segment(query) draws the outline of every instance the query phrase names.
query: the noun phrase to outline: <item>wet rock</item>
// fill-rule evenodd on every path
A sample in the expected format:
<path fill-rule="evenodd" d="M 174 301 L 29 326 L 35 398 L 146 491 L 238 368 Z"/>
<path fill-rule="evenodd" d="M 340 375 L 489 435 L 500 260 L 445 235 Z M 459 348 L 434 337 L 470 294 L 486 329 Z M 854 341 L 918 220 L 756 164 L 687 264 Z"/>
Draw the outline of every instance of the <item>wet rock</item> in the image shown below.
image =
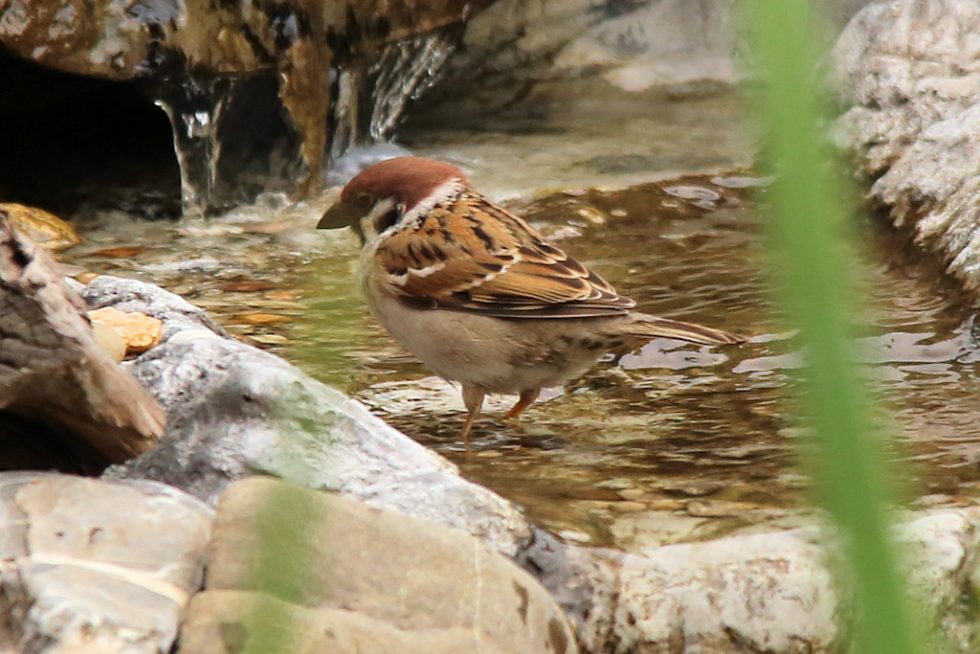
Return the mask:
<path fill-rule="evenodd" d="M 286 639 L 287 651 L 432 652 L 495 651 L 519 654 L 577 652 L 574 636 L 554 601 L 533 578 L 465 533 L 428 522 L 372 508 L 328 494 L 314 492 L 268 479 L 255 478 L 229 485 L 219 501 L 204 592 L 193 598 L 181 636 L 180 652 L 227 652 L 229 634 L 239 634 L 238 647 L 256 637 L 256 610 L 274 613 Z M 298 588 L 286 578 L 260 578 L 254 569 L 257 553 L 263 547 L 282 553 L 303 551 L 281 574 L 300 581 Z M 271 532 L 263 522 L 263 515 L 300 505 L 308 529 L 293 533 Z M 260 534 L 267 534 L 268 541 L 258 541 Z"/>
<path fill-rule="evenodd" d="M 459 527 L 481 537 L 505 553 L 514 554 L 527 526 L 517 509 L 489 491 L 460 478 L 455 467 L 370 414 L 361 404 L 314 380 L 279 358 L 242 343 L 221 339 L 198 339 L 162 344 L 135 360 L 130 369 L 139 381 L 156 396 L 168 411 L 168 430 L 156 449 L 111 471 L 115 478 L 150 478 L 170 483 L 211 502 L 228 482 L 259 470 L 316 488 L 331 489 L 381 507 Z"/>
<path fill-rule="evenodd" d="M 169 411 L 168 432 L 157 449 L 109 471 L 110 478 L 149 478 L 169 482 L 211 502 L 232 482 L 260 471 L 318 489 L 327 489 L 375 507 L 467 531 L 493 550 L 510 557 L 539 580 L 564 611 L 585 651 L 828 652 L 844 647 L 850 628 L 850 595 L 835 591 L 816 522 L 759 515 L 756 524 L 744 528 L 745 507 L 699 499 L 680 521 L 658 519 L 664 512 L 623 514 L 619 526 L 633 547 L 630 554 L 571 545 L 528 525 L 518 510 L 492 492 L 460 479 L 455 467 L 370 415 L 362 405 L 311 379 L 277 357 L 219 335 L 186 302 L 145 283 L 100 276 L 83 293 L 93 304 L 129 303 L 169 324 L 162 344 L 126 364 Z M 922 591 L 920 619 L 939 626 L 966 652 L 973 651 L 976 608 L 968 603 L 978 579 L 980 509 L 972 505 L 911 514 L 896 531 L 898 540 L 909 545 L 910 578 Z M 263 606 L 296 625 L 295 637 L 318 648 L 356 643 L 367 633 L 377 633 L 378 642 L 411 652 L 417 634 L 398 629 L 373 614 L 355 615 L 320 601 L 331 580 L 317 577 L 311 600 L 279 596 Z M 249 632 L 237 627 L 254 604 L 269 594 L 244 582 L 242 552 L 232 553 L 233 575 L 212 577 L 208 591 L 195 601 L 185 647 L 208 652 L 215 642 L 240 642 Z M 732 515 L 729 535 L 719 539 L 701 515 Z M 432 642 L 453 644 L 466 635 L 448 628 Z M 337 641 L 319 640 L 329 627 Z M 642 532 L 656 528 L 655 539 Z M 240 512 L 258 520 L 249 508 Z"/>
<path fill-rule="evenodd" d="M 0 211 L 5 212 L 8 219 L 16 230 L 44 248 L 54 251 L 64 250 L 80 243 L 81 239 L 71 224 L 44 210 L 15 203 L 0 203 Z"/>
<path fill-rule="evenodd" d="M 975 597 L 980 579 L 980 510 L 976 506 L 958 510 L 937 510 L 914 516 L 896 529 L 896 541 L 902 549 L 908 570 L 907 577 L 919 621 L 928 629 L 938 628 L 946 637 L 956 652 L 976 652 L 980 646 L 977 608 L 970 598 Z"/>
<path fill-rule="evenodd" d="M 129 369 L 168 411 L 168 429 L 156 450 L 108 471 L 112 478 L 153 479 L 175 485 L 211 503 L 229 482 L 257 472 L 265 472 L 315 488 L 335 490 L 377 506 L 461 528 L 480 537 L 497 550 L 512 556 L 527 536 L 527 525 L 519 510 L 495 494 L 460 477 L 455 467 L 370 414 L 361 404 L 316 381 L 278 357 L 232 339 L 200 337 L 202 329 L 214 324 L 205 314 L 177 296 L 146 283 L 103 276 L 91 281 L 82 294 L 92 307 L 114 306 L 125 311 L 139 311 L 164 320 L 163 343 L 128 364 Z M 181 332 L 194 332 L 195 338 L 180 337 Z"/>
<path fill-rule="evenodd" d="M 487 1 L 330 2 L 216 3 L 206 0 L 133 2 L 123 10 L 112 0 L 73 0 L 56 4 L 13 0 L 0 5 L 0 45 L 22 57 L 63 71 L 115 80 L 141 80 L 170 118 L 181 171 L 182 196 L 186 212 L 216 208 L 221 201 L 221 179 L 239 171 L 221 167 L 222 151 L 249 137 L 254 125 L 240 131 L 241 139 L 228 139 L 223 126 L 235 120 L 236 110 L 253 104 L 256 87 L 247 83 L 252 77 L 275 79 L 276 100 L 299 139 L 296 147 L 306 170 L 299 191 L 309 191 L 317 185 L 330 140 L 327 123 L 356 127 L 341 134 L 344 150 L 358 140 L 388 137 L 408 98 L 430 81 L 451 49 L 452 37 L 434 37 L 440 44 L 431 49 L 431 34 L 458 24 Z M 332 69 L 341 71 L 338 86 L 346 97 L 335 103 L 337 121 L 324 120 L 331 110 Z M 264 151 L 248 153 L 245 158 L 270 159 L 267 142 Z M 285 168 L 280 174 L 296 172 Z"/>
<path fill-rule="evenodd" d="M 765 652 L 834 651 L 846 632 L 838 622 L 838 599 L 830 572 L 823 567 L 824 552 L 815 540 L 815 532 L 790 531 L 725 538 L 707 542 L 670 545 L 647 551 L 644 556 L 625 556 L 619 563 L 617 585 L 619 601 L 614 614 L 614 628 L 622 642 L 646 651 Z"/>
<path fill-rule="evenodd" d="M 211 511 L 197 500 L 177 490 L 151 482 L 114 483 L 61 475 L 37 473 L 0 473 L 0 598 L 4 619 L 0 628 L 0 641 L 11 651 L 23 652 L 162 653 L 170 652 L 185 604 L 202 583 L 205 550 L 210 533 Z"/>
<path fill-rule="evenodd" d="M 814 521 L 806 528 L 738 532 L 723 538 L 650 547 L 631 554 L 569 546 L 539 531 L 517 560 L 541 580 L 573 621 L 584 651 L 717 652 L 836 652 L 847 646 L 852 627 L 851 596 L 836 585 L 825 546 L 830 532 L 820 530 Z M 895 541 L 903 550 L 907 578 L 913 590 L 915 618 L 928 629 L 939 629 L 958 652 L 974 652 L 978 643 L 976 607 L 969 602 L 978 580 L 980 506 L 911 514 L 893 530 Z"/>
<path fill-rule="evenodd" d="M 227 333 L 205 312 L 178 296 L 168 292 L 155 285 L 133 280 L 109 276 L 98 276 L 79 289 L 80 294 L 92 311 L 109 306 L 126 313 L 141 313 L 163 321 L 161 341 L 166 341 L 179 331 L 203 328 L 219 336 L 227 337 Z"/>
<path fill-rule="evenodd" d="M 872 3 L 855 16 L 838 40 L 833 53 L 833 80 L 846 109 L 837 124 L 837 142 L 855 155 L 859 171 L 872 183 L 868 195 L 873 203 L 883 208 L 895 225 L 912 233 L 918 245 L 936 254 L 968 289 L 980 290 L 980 175 L 976 164 L 980 157 L 980 43 L 975 36 L 980 30 L 980 6 L 971 0 L 901 0 Z"/>

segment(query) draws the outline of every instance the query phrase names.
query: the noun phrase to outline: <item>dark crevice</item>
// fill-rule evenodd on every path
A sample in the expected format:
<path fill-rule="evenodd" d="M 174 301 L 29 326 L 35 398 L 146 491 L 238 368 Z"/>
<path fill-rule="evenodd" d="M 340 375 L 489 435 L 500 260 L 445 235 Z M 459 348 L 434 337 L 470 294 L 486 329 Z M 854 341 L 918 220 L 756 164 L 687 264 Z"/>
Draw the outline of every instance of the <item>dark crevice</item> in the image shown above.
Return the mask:
<path fill-rule="evenodd" d="M 68 217 L 83 203 L 108 201 L 100 189 L 111 187 L 128 189 L 129 200 L 137 214 L 141 211 L 140 188 L 150 193 L 158 215 L 175 215 L 179 210 L 179 176 L 169 123 L 164 113 L 133 83 L 108 81 L 64 73 L 26 62 L 0 49 L 0 166 L 0 201 L 13 201 L 40 207 Z"/>

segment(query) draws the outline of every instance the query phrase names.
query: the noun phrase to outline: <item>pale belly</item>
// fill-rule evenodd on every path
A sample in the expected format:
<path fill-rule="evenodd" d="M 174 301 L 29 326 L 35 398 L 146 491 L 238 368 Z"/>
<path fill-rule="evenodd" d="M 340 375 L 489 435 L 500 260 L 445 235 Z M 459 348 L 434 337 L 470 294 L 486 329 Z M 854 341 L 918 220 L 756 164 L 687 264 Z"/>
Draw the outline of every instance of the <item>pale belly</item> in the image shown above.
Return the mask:
<path fill-rule="evenodd" d="M 605 351 L 601 347 L 586 347 L 595 324 L 587 319 L 541 320 L 537 319 L 507 320 L 468 313 L 443 310 L 422 310 L 410 308 L 395 298 L 378 293 L 367 293 L 368 305 L 372 314 L 394 339 L 415 356 L 431 371 L 444 378 L 470 386 L 478 386 L 491 393 L 515 393 L 536 388 L 557 386 L 586 372 Z"/>

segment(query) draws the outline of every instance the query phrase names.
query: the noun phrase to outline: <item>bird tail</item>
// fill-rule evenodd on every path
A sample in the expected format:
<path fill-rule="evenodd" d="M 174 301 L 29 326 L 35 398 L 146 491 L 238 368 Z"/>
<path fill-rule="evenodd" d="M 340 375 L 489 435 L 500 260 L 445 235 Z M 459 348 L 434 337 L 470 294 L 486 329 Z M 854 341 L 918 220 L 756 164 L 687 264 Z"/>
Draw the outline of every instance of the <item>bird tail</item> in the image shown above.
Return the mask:
<path fill-rule="evenodd" d="M 660 338 L 669 338 L 707 345 L 733 344 L 746 341 L 745 337 L 696 324 L 661 318 L 647 314 L 637 313 L 629 315 L 632 319 L 625 329 L 626 333 L 632 336 L 645 339 Z"/>

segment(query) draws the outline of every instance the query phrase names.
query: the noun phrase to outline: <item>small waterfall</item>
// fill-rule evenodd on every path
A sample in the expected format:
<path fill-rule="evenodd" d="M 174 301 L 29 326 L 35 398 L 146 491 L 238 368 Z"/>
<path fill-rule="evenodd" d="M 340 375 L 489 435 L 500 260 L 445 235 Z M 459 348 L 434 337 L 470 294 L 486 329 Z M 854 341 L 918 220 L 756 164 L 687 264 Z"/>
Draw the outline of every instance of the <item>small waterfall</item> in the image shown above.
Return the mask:
<path fill-rule="evenodd" d="M 280 121 L 271 120 L 256 108 L 263 102 L 268 103 L 270 98 L 260 99 L 255 92 L 239 92 L 246 88 L 255 89 L 250 79 L 236 80 L 221 78 L 202 80 L 189 76 L 180 83 L 156 88 L 154 102 L 168 114 L 173 130 L 175 151 L 180 169 L 182 206 L 185 214 L 213 213 L 255 194 L 254 184 L 245 189 L 241 172 L 248 169 L 248 179 L 254 182 L 259 168 L 266 171 L 268 188 L 285 181 L 276 177 L 294 173 L 298 166 L 281 164 L 282 160 L 299 163 L 302 143 L 295 138 L 269 138 L 270 129 L 291 130 L 291 124 L 279 98 L 271 98 L 284 118 Z M 434 83 L 457 42 L 460 30 L 454 26 L 382 46 L 330 72 L 334 96 L 331 117 L 323 117 L 329 126 L 327 153 L 332 161 L 354 147 L 385 142 L 392 137 L 409 101 L 417 98 Z M 236 153 L 221 160 L 230 148 Z M 265 95 L 275 93 L 270 86 Z"/>
<path fill-rule="evenodd" d="M 437 81 L 446 61 L 455 48 L 458 38 L 458 30 L 454 28 L 391 44 L 386 47 L 381 57 L 371 68 L 371 72 L 376 76 L 372 90 L 373 106 L 368 129 L 369 137 L 374 141 L 384 141 L 391 137 L 408 101 L 417 99 Z"/>
<path fill-rule="evenodd" d="M 223 146 L 217 133 L 233 87 L 232 79 L 217 79 L 202 81 L 189 78 L 180 84 L 168 87 L 168 92 L 155 100 L 155 104 L 163 109 L 170 120 L 174 138 L 174 147 L 180 171 L 182 207 L 185 214 L 203 214 L 215 208 L 217 186 L 219 182 L 218 164 Z"/>
<path fill-rule="evenodd" d="M 383 46 L 372 62 L 358 61 L 338 72 L 333 113 L 334 123 L 330 149 L 331 159 L 337 159 L 354 146 L 385 142 L 392 137 L 409 101 L 416 99 L 437 81 L 445 63 L 457 44 L 460 31 L 455 26 Z"/>

